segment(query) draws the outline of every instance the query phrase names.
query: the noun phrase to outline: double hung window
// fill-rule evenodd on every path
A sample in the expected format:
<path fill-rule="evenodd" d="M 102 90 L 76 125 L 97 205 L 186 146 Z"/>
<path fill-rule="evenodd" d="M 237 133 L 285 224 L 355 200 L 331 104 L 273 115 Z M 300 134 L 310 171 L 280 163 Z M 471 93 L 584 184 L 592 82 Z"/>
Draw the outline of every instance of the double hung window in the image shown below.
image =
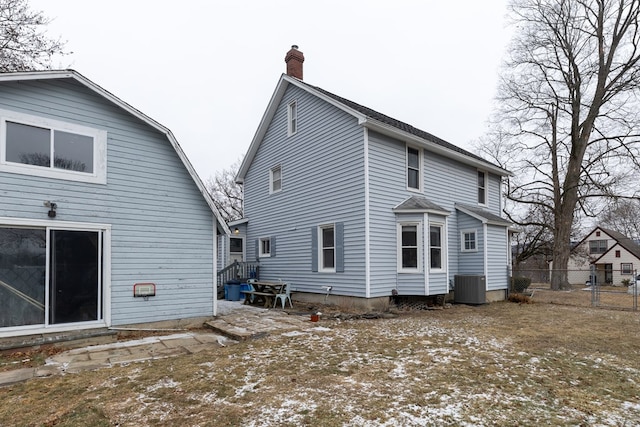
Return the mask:
<path fill-rule="evenodd" d="M 270 257 L 271 255 L 271 240 L 270 236 L 265 238 L 260 238 L 258 243 L 259 245 L 259 257 Z"/>
<path fill-rule="evenodd" d="M 421 190 L 421 151 L 415 148 L 407 146 L 406 149 L 407 185 L 407 188 L 411 190 Z"/>
<path fill-rule="evenodd" d="M 430 266 L 431 270 L 441 270 L 444 268 L 443 261 L 443 226 L 439 224 L 431 224 L 429 228 L 430 234 L 429 239 L 430 261 Z"/>
<path fill-rule="evenodd" d="M 276 193 L 282 191 L 282 169 L 280 165 L 278 165 L 270 169 L 270 193 Z"/>
<path fill-rule="evenodd" d="M 292 101 L 288 106 L 288 136 L 291 136 L 297 133 L 298 126 L 297 125 L 297 101 Z"/>
<path fill-rule="evenodd" d="M 477 171 L 477 181 L 478 203 L 480 205 L 487 205 L 487 176 L 486 172 L 482 171 Z"/>
<path fill-rule="evenodd" d="M 420 249 L 421 241 L 421 223 L 403 223 L 398 225 L 398 272 L 420 272 L 420 263 L 421 253 Z"/>
<path fill-rule="evenodd" d="M 590 254 L 601 254 L 606 252 L 607 250 L 607 240 L 591 240 L 589 243 L 589 248 Z"/>
<path fill-rule="evenodd" d="M 335 228 L 332 224 L 319 227 L 321 248 L 320 253 L 320 271 L 330 272 L 335 271 L 335 240 Z"/>

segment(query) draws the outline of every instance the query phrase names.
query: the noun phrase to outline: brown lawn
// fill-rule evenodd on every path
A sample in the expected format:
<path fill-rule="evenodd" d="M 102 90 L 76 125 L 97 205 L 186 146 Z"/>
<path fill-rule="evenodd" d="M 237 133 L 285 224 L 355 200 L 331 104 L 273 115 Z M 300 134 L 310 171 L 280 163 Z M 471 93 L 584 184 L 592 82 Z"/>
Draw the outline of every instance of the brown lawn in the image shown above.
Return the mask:
<path fill-rule="evenodd" d="M 323 320 L 311 331 L 289 332 L 187 356 L 31 381 L 0 389 L 0 426 L 406 426 L 443 425 L 493 426 L 584 425 L 619 426 L 640 425 L 640 312 L 598 309 L 538 302 L 539 294 L 534 293 L 533 304 L 496 303 L 477 307 L 460 306 L 439 310 L 401 312 L 395 319 Z"/>

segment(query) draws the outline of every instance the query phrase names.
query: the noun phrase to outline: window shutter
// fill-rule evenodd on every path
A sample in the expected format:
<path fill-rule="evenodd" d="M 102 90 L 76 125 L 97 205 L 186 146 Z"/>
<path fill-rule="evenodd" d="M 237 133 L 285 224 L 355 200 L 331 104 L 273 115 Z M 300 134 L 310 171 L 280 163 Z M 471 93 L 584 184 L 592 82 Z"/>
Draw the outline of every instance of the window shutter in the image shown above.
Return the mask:
<path fill-rule="evenodd" d="M 338 274 L 344 272 L 344 222 L 339 222 L 335 224 L 335 242 L 336 260 L 336 264 L 335 269 Z"/>
<path fill-rule="evenodd" d="M 255 239 L 255 260 L 258 261 L 259 259 L 259 239 Z"/>
<path fill-rule="evenodd" d="M 316 227 L 312 227 L 311 230 L 311 268 L 312 272 L 318 272 L 318 233 Z"/>
<path fill-rule="evenodd" d="M 270 237 L 270 255 L 271 257 L 275 257 L 276 255 L 276 238 L 277 237 L 274 236 Z"/>

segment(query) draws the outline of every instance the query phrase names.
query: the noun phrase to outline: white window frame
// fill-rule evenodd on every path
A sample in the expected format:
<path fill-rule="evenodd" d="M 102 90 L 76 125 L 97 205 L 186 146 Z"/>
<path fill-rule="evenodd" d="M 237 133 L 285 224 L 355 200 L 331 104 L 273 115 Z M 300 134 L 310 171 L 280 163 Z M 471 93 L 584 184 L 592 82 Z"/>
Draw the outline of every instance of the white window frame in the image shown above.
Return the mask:
<path fill-rule="evenodd" d="M 461 231 L 461 252 L 477 252 L 478 250 L 478 234 L 477 229 L 467 229 Z M 473 240 L 474 244 L 474 248 L 470 249 L 466 248 L 466 235 L 470 234 L 472 233 L 474 234 L 474 238 Z"/>
<path fill-rule="evenodd" d="M 429 222 L 429 226 L 428 233 L 429 231 L 428 247 L 429 259 L 428 261 L 429 271 L 438 273 L 441 272 L 446 272 L 447 261 L 446 259 L 447 255 L 446 240 L 446 230 L 444 222 Z M 432 256 L 431 249 L 432 251 L 431 236 L 431 227 L 438 227 L 440 230 L 440 246 L 435 247 L 440 249 L 440 260 L 441 268 L 435 268 L 431 267 Z"/>
<path fill-rule="evenodd" d="M 80 330 L 107 327 L 111 325 L 111 224 L 72 222 L 53 220 L 31 220 L 20 218 L 14 218 L 0 217 L 0 225 L 10 227 L 42 228 L 47 230 L 47 249 L 49 245 L 49 233 L 50 229 L 71 231 L 75 230 L 96 232 L 100 233 L 102 241 L 101 250 L 102 262 L 100 268 L 102 292 L 102 301 L 99 307 L 99 320 L 61 324 L 33 325 L 0 328 L 0 338 L 24 335 L 27 330 L 30 334 L 43 333 L 54 333 L 73 330 Z M 49 265 L 46 272 L 45 283 L 49 283 Z M 44 313 L 47 320 L 49 313 Z"/>
<path fill-rule="evenodd" d="M 620 269 L 621 275 L 632 275 L 633 273 L 633 263 L 621 263 L 620 265 Z M 624 268 L 624 266 L 628 266 L 630 268 L 626 269 Z"/>
<path fill-rule="evenodd" d="M 282 191 L 282 168 L 280 164 L 278 164 L 270 169 L 269 174 L 269 188 L 270 194 L 278 193 Z M 274 179 L 274 174 L 277 170 L 278 171 L 280 176 L 278 180 Z M 275 182 L 279 182 L 279 188 L 275 188 Z"/>
<path fill-rule="evenodd" d="M 414 146 L 406 144 L 405 149 L 405 163 L 406 187 L 408 191 L 417 192 L 421 192 L 423 187 L 423 150 Z M 416 188 L 409 185 L 409 169 L 417 170 L 418 174 L 418 181 L 417 183 L 418 187 Z M 409 151 L 410 149 L 418 152 L 418 168 L 409 165 Z"/>
<path fill-rule="evenodd" d="M 318 272 L 331 273 L 335 273 L 337 260 L 336 255 L 336 228 L 334 223 L 318 225 Z M 332 249 L 333 251 L 333 268 L 328 268 L 324 266 L 324 249 Z M 323 231 L 327 229 L 333 229 L 333 247 L 328 246 L 325 248 L 323 238 Z"/>
<path fill-rule="evenodd" d="M 397 223 L 397 273 L 418 273 L 422 272 L 422 263 L 423 265 L 422 256 L 422 222 L 418 221 L 411 222 L 401 222 Z M 411 267 L 403 267 L 403 257 L 402 250 L 404 247 L 402 244 L 402 229 L 407 226 L 411 226 L 416 227 L 417 262 L 417 266 L 415 268 Z"/>
<path fill-rule="evenodd" d="M 287 111 L 287 128 L 288 136 L 296 135 L 298 128 L 298 114 L 297 101 L 293 100 L 288 104 Z"/>
<path fill-rule="evenodd" d="M 47 118 L 0 109 L 0 171 L 33 176 L 99 184 L 106 184 L 106 153 L 107 131 L 96 129 Z M 42 166 L 24 164 L 6 161 L 6 147 L 7 121 L 56 131 L 62 131 L 93 138 L 93 173 L 88 173 Z"/>
<path fill-rule="evenodd" d="M 264 258 L 271 257 L 271 237 L 262 237 L 264 238 L 259 238 L 258 241 L 259 249 L 258 247 L 259 253 L 258 251 L 259 258 Z M 267 246 L 269 247 L 264 247 Z"/>
<path fill-rule="evenodd" d="M 476 178 L 477 192 L 477 201 L 478 205 L 483 206 L 488 206 L 488 172 L 481 170 L 477 170 Z M 480 186 L 479 177 L 482 173 L 483 177 L 483 186 Z M 484 202 L 480 202 L 480 189 L 483 192 Z"/>

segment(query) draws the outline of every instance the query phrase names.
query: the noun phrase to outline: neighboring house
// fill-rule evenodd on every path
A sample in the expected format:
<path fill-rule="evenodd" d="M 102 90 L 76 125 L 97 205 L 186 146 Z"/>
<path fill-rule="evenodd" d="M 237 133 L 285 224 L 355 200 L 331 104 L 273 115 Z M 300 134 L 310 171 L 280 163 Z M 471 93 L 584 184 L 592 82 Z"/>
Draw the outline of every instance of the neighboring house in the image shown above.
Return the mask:
<path fill-rule="evenodd" d="M 246 219 L 246 260 L 260 260 L 260 278 L 288 280 L 299 299 L 325 293 L 328 285 L 332 295 L 365 299 L 365 304 L 386 303 L 392 293 L 410 296 L 444 295 L 450 291 L 456 275 L 484 275 L 488 299 L 503 299 L 507 290 L 510 263 L 509 222 L 502 218 L 501 181 L 509 172 L 437 137 L 302 81 L 302 54 L 295 46 L 286 54 L 287 74 L 282 75 L 237 175 L 237 182 L 244 185 L 244 212 Z"/>
<path fill-rule="evenodd" d="M 47 333 L 213 316 L 216 311 L 215 277 L 216 236 L 228 232 L 203 184 L 169 130 L 78 73 L 72 70 L 10 73 L 0 74 L 0 337 Z M 134 284 L 140 296 L 155 292 L 155 296 L 134 297 Z"/>
<path fill-rule="evenodd" d="M 600 227 L 596 227 L 572 249 L 568 265 L 568 281 L 572 284 L 583 284 L 590 280 L 590 266 L 595 265 L 596 279 L 598 283 L 605 284 L 622 285 L 622 280 L 628 279 L 633 284 L 636 270 L 640 267 L 640 246 L 630 238 L 616 231 Z"/>

